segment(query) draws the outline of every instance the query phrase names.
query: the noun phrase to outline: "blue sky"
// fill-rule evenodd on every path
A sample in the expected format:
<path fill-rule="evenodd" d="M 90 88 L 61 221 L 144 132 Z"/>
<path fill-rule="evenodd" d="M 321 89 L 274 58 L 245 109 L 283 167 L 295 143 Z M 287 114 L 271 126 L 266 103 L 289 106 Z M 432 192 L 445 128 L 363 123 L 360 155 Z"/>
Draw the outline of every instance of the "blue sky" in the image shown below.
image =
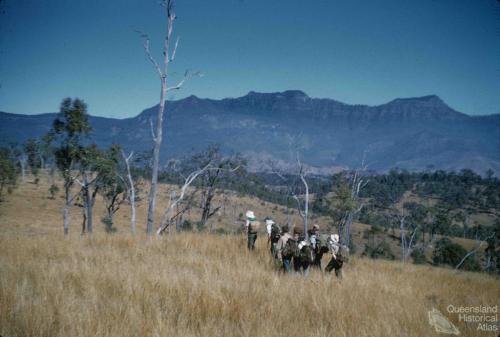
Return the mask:
<path fill-rule="evenodd" d="M 176 61 L 172 66 L 172 82 L 187 69 L 201 70 L 205 77 L 193 79 L 169 99 L 178 99 L 192 94 L 210 98 L 239 97 L 250 91 L 271 92 L 293 89 L 303 90 L 312 97 L 327 97 L 348 103 L 378 105 L 399 97 L 409 97 L 437 94 L 454 109 L 469 114 L 500 113 L 500 2 L 493 0 L 395 0 L 373 1 L 331 0 L 177 0 L 175 33 L 181 38 Z M 145 56 L 139 36 L 133 31 L 137 29 L 150 34 L 155 55 L 160 58 L 165 25 L 163 12 L 155 0 L 0 0 L 0 111 L 27 114 L 57 111 L 63 97 L 82 97 L 88 104 L 90 114 L 122 118 L 133 116 L 159 101 L 159 80 Z"/>

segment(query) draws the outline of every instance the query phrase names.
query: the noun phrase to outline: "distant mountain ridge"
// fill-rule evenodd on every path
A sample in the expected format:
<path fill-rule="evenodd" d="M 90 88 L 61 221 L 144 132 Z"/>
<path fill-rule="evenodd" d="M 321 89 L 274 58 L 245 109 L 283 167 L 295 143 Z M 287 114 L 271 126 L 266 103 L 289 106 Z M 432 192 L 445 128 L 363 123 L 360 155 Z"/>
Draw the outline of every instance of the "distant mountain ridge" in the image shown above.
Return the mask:
<path fill-rule="evenodd" d="M 294 160 L 294 144 L 300 147 L 304 162 L 325 171 L 359 166 L 363 157 L 371 170 L 383 171 L 396 167 L 412 170 L 423 170 L 429 168 L 451 170 L 469 168 L 481 173 L 491 169 L 500 174 L 500 114 L 484 116 L 469 116 L 451 108 L 436 95 L 411 98 L 397 98 L 385 104 L 374 106 L 346 104 L 332 99 L 312 98 L 297 89 L 282 92 L 270 93 L 250 92 L 242 97 L 217 100 L 200 98 L 193 96 L 167 103 L 164 144 L 162 148 L 163 159 L 181 156 L 204 148 L 211 143 L 220 143 L 225 151 L 236 151 L 247 155 L 256 170 L 264 168 L 269 157 L 285 162 Z M 90 121 L 94 129 L 92 140 L 100 146 L 119 143 L 128 149 L 139 151 L 150 149 L 152 145 L 149 119 L 155 119 L 157 105 L 144 110 L 134 118 L 118 119 L 91 116 Z M 22 142 L 31 137 L 39 136 L 48 131 L 56 114 L 20 115 L 0 112 L 0 143 L 13 141 Z"/>

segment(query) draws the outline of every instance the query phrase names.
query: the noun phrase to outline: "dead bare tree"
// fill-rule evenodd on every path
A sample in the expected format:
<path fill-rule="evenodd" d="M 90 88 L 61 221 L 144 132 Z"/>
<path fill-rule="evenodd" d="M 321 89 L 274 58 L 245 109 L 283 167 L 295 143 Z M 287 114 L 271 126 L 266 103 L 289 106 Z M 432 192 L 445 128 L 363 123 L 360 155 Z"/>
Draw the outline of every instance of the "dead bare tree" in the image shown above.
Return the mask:
<path fill-rule="evenodd" d="M 351 229 L 352 224 L 356 216 L 362 209 L 363 205 L 360 201 L 359 196 L 361 189 L 367 185 L 369 181 L 364 179 L 362 172 L 366 171 L 365 159 L 364 155 L 360 168 L 356 169 L 352 175 L 351 181 L 349 186 L 350 190 L 349 195 L 346 197 L 349 199 L 346 203 L 347 207 L 345 209 L 342 217 L 339 223 L 338 228 L 339 233 L 341 241 L 343 245 L 349 246 Z"/>
<path fill-rule="evenodd" d="M 167 87 L 168 72 L 170 63 L 174 61 L 179 41 L 179 38 L 177 38 L 172 50 L 172 36 L 176 15 L 173 8 L 174 0 L 163 0 L 160 5 L 164 8 L 167 19 L 167 25 L 166 36 L 164 40 L 163 51 L 163 64 L 162 66 L 156 61 L 151 52 L 150 47 L 150 40 L 149 36 L 143 33 L 139 32 L 144 40 L 143 46 L 146 54 L 149 60 L 152 64 L 157 72 L 161 83 L 160 100 L 157 114 L 156 127 L 156 133 L 154 130 L 152 121 L 150 119 L 152 137 L 154 142 L 151 184 L 148 199 L 148 206 L 146 232 L 152 235 L 154 223 L 154 213 L 156 205 L 156 201 L 158 180 L 158 175 L 160 156 L 160 149 L 162 141 L 163 123 L 163 117 L 166 101 L 166 96 L 169 91 L 180 89 L 187 80 L 194 75 L 198 75 L 198 73 L 192 74 L 186 71 L 183 78 L 175 86 Z"/>
<path fill-rule="evenodd" d="M 286 200 L 288 220 L 288 224 L 290 224 L 290 215 L 288 211 L 288 201 L 290 197 L 296 202 L 298 214 L 302 219 L 305 238 L 308 239 L 308 226 L 309 204 L 309 186 L 306 179 L 307 173 L 305 167 L 301 161 L 298 152 L 296 154 L 297 172 L 294 176 L 295 179 L 292 180 L 286 177 L 284 173 L 279 170 L 275 162 L 270 162 L 271 172 L 276 175 L 285 183 L 286 189 Z M 304 185 L 303 206 L 301 205 L 302 201 L 301 200 L 302 196 L 298 192 L 298 185 L 299 181 Z"/>
<path fill-rule="evenodd" d="M 210 165 L 209 163 L 208 165 L 191 173 L 185 178 L 183 186 L 181 188 L 180 195 L 177 197 L 175 193 L 171 194 L 169 205 L 166 209 L 162 218 L 160 226 L 156 232 L 157 235 L 161 235 L 171 224 L 173 218 L 172 213 L 176 207 L 184 198 L 186 194 L 187 189 L 198 176 L 204 172 L 209 169 Z"/>
<path fill-rule="evenodd" d="M 130 169 L 130 161 L 135 153 L 132 150 L 127 157 L 124 151 L 121 152 L 125 163 L 127 171 L 127 176 L 128 182 L 124 183 L 127 189 L 127 194 L 129 197 L 130 208 L 131 214 L 131 230 L 132 234 L 136 234 L 136 213 L 135 200 L 136 196 L 135 195 L 135 187 L 132 175 Z"/>
<path fill-rule="evenodd" d="M 305 178 L 306 177 L 306 173 L 302 164 L 299 157 L 299 156 L 298 152 L 296 158 L 297 159 L 298 171 L 298 175 L 305 188 L 305 196 L 303 212 L 300 209 L 300 204 L 299 199 L 297 195 L 293 195 L 299 205 L 298 211 L 301 216 L 303 220 L 304 231 L 305 239 L 308 240 L 308 220 L 309 198 L 309 187 L 307 182 Z"/>
<path fill-rule="evenodd" d="M 19 164 L 21 169 L 21 182 L 25 182 L 25 175 L 27 162 L 28 158 L 26 154 L 22 153 L 18 159 Z"/>
<path fill-rule="evenodd" d="M 404 210 L 403 208 L 400 218 L 399 216 L 400 228 L 401 262 L 405 263 L 410 255 L 413 249 L 414 240 L 419 226 L 415 226 L 412 230 L 410 237 L 408 242 L 407 235 L 406 222 L 407 218 L 404 214 Z"/>

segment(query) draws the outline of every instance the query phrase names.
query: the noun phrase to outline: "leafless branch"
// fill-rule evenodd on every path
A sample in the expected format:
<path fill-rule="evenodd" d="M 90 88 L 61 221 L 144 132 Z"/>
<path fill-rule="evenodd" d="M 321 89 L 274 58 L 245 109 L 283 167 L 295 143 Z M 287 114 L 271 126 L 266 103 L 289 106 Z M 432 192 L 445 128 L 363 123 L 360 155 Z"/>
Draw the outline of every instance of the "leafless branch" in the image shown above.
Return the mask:
<path fill-rule="evenodd" d="M 156 138 L 157 140 L 154 130 L 153 122 L 151 118 L 149 118 L 150 126 L 151 133 L 153 141 L 157 142 L 156 141 Z"/>
<path fill-rule="evenodd" d="M 295 195 L 292 196 L 292 197 L 295 201 L 296 199 L 298 211 L 300 216 L 304 219 L 304 213 L 302 212 L 299 198 Z"/>
<path fill-rule="evenodd" d="M 161 80 L 162 78 L 163 80 L 164 75 L 158 63 L 154 58 L 152 55 L 150 47 L 150 39 L 148 35 L 143 33 L 139 31 L 135 31 L 141 34 L 141 38 L 143 38 L 144 39 L 143 46 L 144 49 L 147 57 L 157 72 Z"/>
<path fill-rule="evenodd" d="M 476 239 L 477 241 L 475 247 L 462 258 L 455 268 L 456 271 L 459 271 L 458 270 L 466 260 L 469 257 L 474 254 L 478 252 L 484 241 L 488 240 L 489 239 L 495 235 L 493 234 L 484 239 L 485 240 Z"/>
<path fill-rule="evenodd" d="M 186 71 L 182 80 L 178 82 L 175 86 L 167 87 L 166 91 L 168 92 L 170 91 L 177 90 L 181 89 L 185 82 L 192 78 L 193 77 L 197 76 L 201 77 L 202 76 L 201 72 L 198 72 L 192 73 L 186 70 Z"/>
<path fill-rule="evenodd" d="M 180 38 L 181 37 L 177 37 L 171 57 L 170 56 L 169 62 L 173 62 L 175 58 L 176 53 Z"/>

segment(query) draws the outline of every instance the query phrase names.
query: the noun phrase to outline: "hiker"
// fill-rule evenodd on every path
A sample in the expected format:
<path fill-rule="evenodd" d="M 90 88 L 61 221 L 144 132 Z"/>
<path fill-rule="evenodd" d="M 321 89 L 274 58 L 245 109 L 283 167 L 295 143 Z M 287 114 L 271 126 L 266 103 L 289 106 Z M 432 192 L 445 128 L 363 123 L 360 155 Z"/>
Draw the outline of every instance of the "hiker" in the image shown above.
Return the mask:
<path fill-rule="evenodd" d="M 329 273 L 335 268 L 335 274 L 338 278 L 342 278 L 342 267 L 344 262 L 346 262 L 348 255 L 348 249 L 345 245 L 340 245 L 339 240 L 339 234 L 332 234 L 328 241 L 332 258 L 324 270 Z"/>
<path fill-rule="evenodd" d="M 321 238 L 319 234 L 319 227 L 318 225 L 314 225 L 312 229 L 309 232 L 309 241 L 311 245 L 312 253 L 313 257 L 312 266 L 321 270 L 321 259 L 323 258 L 323 254 L 327 251 L 328 251 L 328 247 L 326 250 L 324 249 L 326 245 L 325 246 L 324 242 L 322 246 Z"/>
<path fill-rule="evenodd" d="M 303 273 L 306 277 L 308 274 L 310 269 L 310 265 L 313 261 L 312 248 L 309 242 L 306 241 L 303 232 L 300 228 L 294 229 L 294 235 L 297 231 L 297 252 L 295 257 L 294 255 L 294 270 L 298 273 Z"/>
<path fill-rule="evenodd" d="M 281 236 L 281 231 L 278 225 L 270 218 L 266 218 L 266 227 L 268 234 L 268 241 L 271 245 L 271 254 L 273 258 L 277 259 L 277 244 Z"/>
<path fill-rule="evenodd" d="M 256 216 L 255 218 L 254 212 L 249 210 L 246 214 L 247 220 L 246 219 L 247 235 L 248 240 L 247 242 L 247 246 L 249 250 L 254 250 L 255 248 L 255 242 L 257 238 L 257 234 L 259 226 L 260 225 L 258 221 L 256 221 Z"/>
<path fill-rule="evenodd" d="M 322 261 L 324 254 L 330 251 L 329 242 L 330 235 L 326 234 L 317 234 L 316 238 L 315 239 L 316 248 L 313 261 L 312 264 L 313 267 L 318 269 L 318 270 L 322 271 Z"/>
<path fill-rule="evenodd" d="M 283 271 L 288 274 L 291 270 L 291 263 L 293 256 L 293 249 L 289 249 L 288 242 L 293 237 L 289 233 L 289 229 L 288 225 L 283 225 L 281 228 L 282 235 L 278 241 L 276 247 L 278 260 L 282 263 Z"/>

